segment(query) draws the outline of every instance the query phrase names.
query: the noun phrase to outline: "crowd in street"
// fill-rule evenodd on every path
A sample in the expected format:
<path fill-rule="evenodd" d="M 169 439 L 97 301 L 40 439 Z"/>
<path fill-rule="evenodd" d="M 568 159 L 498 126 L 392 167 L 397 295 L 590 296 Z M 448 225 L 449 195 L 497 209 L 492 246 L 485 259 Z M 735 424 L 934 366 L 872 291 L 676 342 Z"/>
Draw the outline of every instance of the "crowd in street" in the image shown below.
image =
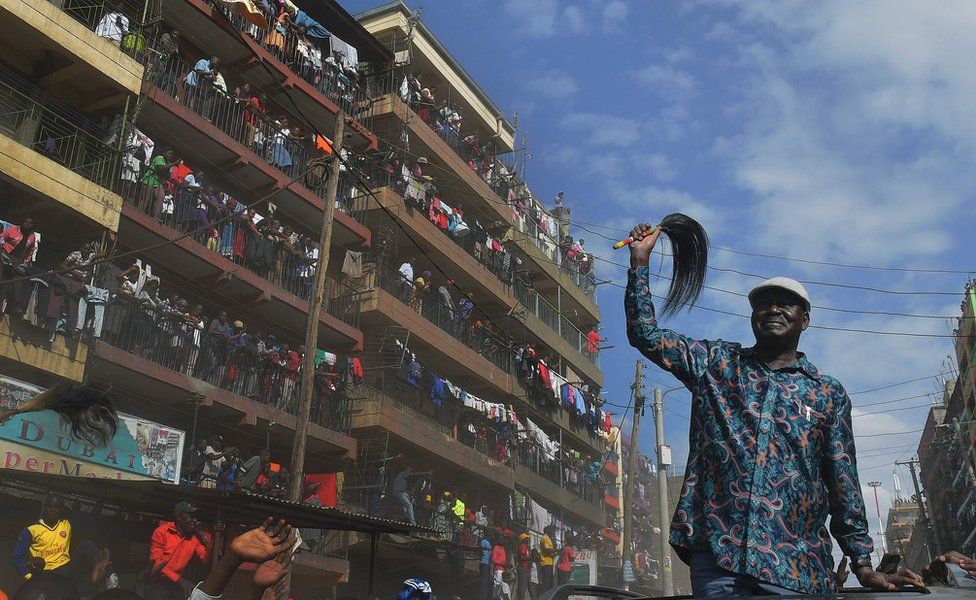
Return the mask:
<path fill-rule="evenodd" d="M 12 563 L 24 582 L 10 591 L 12 598 L 27 600 L 211 600 L 221 597 L 231 578 L 245 562 L 256 564 L 256 569 L 247 577 L 248 597 L 259 598 L 266 589 L 278 586 L 288 572 L 295 550 L 296 535 L 285 521 L 269 518 L 259 526 L 242 532 L 229 541 L 217 561 L 213 562 L 215 536 L 212 528 L 198 519 L 198 507 L 186 500 L 175 503 L 171 518 L 159 521 L 148 540 L 148 553 L 143 559 L 129 558 L 133 563 L 146 565 L 127 589 L 123 587 L 108 548 L 97 544 L 91 539 L 72 538 L 73 526 L 80 520 L 100 518 L 98 505 L 92 508 L 92 514 L 78 515 L 62 497 L 52 493 L 45 496 L 38 520 L 26 526 L 20 534 L 11 554 Z M 201 566 L 211 566 L 206 576 L 194 577 Z M 0 588 L 0 598 L 7 598 L 6 592 Z"/>

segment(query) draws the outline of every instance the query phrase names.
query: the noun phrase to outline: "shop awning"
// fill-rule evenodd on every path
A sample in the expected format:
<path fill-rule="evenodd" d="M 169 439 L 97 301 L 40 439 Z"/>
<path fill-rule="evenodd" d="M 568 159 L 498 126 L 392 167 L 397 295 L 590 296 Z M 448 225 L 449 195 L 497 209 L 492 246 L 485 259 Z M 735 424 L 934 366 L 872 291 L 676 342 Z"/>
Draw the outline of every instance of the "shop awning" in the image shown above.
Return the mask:
<path fill-rule="evenodd" d="M 103 508 L 167 519 L 172 518 L 172 510 L 178 501 L 189 501 L 200 508 L 199 516 L 204 520 L 244 524 L 259 524 L 267 517 L 283 518 L 295 527 L 314 529 L 343 530 L 374 534 L 390 533 L 401 534 L 428 530 L 422 527 L 392 520 L 349 513 L 339 509 L 283 500 L 242 491 L 229 491 L 171 484 L 153 480 L 140 481 L 87 478 L 4 469 L 0 469 L 0 493 L 42 494 L 46 492 L 56 492 L 67 497 L 102 503 Z"/>

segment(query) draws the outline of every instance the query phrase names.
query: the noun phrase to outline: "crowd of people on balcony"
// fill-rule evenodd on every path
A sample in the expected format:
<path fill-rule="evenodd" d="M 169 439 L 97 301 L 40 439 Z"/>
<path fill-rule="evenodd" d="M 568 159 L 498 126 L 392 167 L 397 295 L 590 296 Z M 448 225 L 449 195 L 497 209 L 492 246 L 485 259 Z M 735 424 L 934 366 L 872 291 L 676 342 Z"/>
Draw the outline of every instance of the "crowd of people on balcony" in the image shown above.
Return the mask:
<path fill-rule="evenodd" d="M 396 339 L 397 355 L 404 357 L 400 367 L 390 372 L 395 378 L 374 383 L 386 394 L 397 397 L 402 405 L 409 407 L 441 424 L 451 437 L 504 465 L 522 464 L 557 485 L 593 502 L 603 502 L 603 458 L 558 443 L 530 419 L 520 417 L 513 406 L 488 401 L 454 384 L 437 370 L 429 368 L 403 343 Z M 600 414 L 604 415 L 601 427 L 610 421 L 610 415 L 600 410 Z"/>
<path fill-rule="evenodd" d="M 245 267 L 256 274 L 305 299 L 310 298 L 314 282 L 315 265 L 319 255 L 318 241 L 279 220 L 276 204 L 262 201 L 259 212 L 254 203 L 249 207 L 218 187 L 202 169 L 192 167 L 168 149 L 154 154 L 154 143 L 140 131 L 134 129 L 131 143 L 123 158 L 122 193 L 123 199 L 156 220 L 183 233 L 192 233 L 194 239 L 209 250 Z"/>
<path fill-rule="evenodd" d="M 309 14 L 289 0 L 260 0 L 250 3 L 245 3 L 213 0 L 213 4 L 224 13 L 240 30 L 269 51 L 289 68 L 314 86 L 326 97 L 349 112 L 355 113 L 366 94 L 366 85 L 359 75 L 359 59 L 357 49 L 339 38 Z"/>

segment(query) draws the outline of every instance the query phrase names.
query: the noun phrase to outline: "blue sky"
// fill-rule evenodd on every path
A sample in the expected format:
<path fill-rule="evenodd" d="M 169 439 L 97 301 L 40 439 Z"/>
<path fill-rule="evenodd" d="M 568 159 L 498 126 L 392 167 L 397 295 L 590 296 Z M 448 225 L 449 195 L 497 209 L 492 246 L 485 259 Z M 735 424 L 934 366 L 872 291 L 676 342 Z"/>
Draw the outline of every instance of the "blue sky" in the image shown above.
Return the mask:
<path fill-rule="evenodd" d="M 976 5 L 964 2 L 914 3 L 881 1 L 797 3 L 720 1 L 693 3 L 641 0 L 429 0 L 422 4 L 422 19 L 511 119 L 515 113 L 532 157 L 527 168 L 528 184 L 544 200 L 564 189 L 575 221 L 622 228 L 680 210 L 702 221 L 716 246 L 798 258 L 904 268 L 975 270 L 973 189 L 976 177 L 976 73 L 970 66 L 976 51 Z M 809 284 L 814 306 L 923 315 L 958 315 L 965 274 L 911 273 L 847 269 L 746 256 L 715 250 L 709 258 L 714 266 L 750 273 L 897 290 L 959 292 L 955 295 L 893 294 Z M 947 371 L 950 340 L 809 329 L 800 345 L 814 363 L 856 391 Z M 605 284 L 599 291 L 604 333 L 615 347 L 602 355 L 607 399 L 626 405 L 637 353 L 626 345 L 621 290 Z M 882 480 L 884 511 L 892 489 L 891 462 L 912 456 L 918 434 L 862 438 L 858 443 L 862 481 Z M 955 324 L 945 319 L 847 313 L 813 309 L 815 325 L 947 335 Z M 921 429 L 926 408 L 879 412 L 926 404 L 926 397 L 855 410 L 855 433 L 865 435 Z M 692 336 L 752 342 L 747 320 L 694 309 L 668 321 L 667 326 Z M 680 466 L 687 455 L 687 392 L 673 393 L 665 431 Z M 853 397 L 855 406 L 936 391 L 939 383 L 932 379 Z M 699 304 L 738 313 L 749 312 L 744 297 L 707 290 Z M 759 280 L 727 272 L 710 271 L 707 285 L 742 293 Z M 627 255 L 608 251 L 609 242 L 591 232 L 575 230 L 600 257 L 626 263 Z M 625 282 L 625 270 L 600 260 L 599 277 Z M 677 381 L 655 367 L 649 370 L 652 386 L 673 387 Z M 652 423 L 648 418 L 640 441 L 643 451 L 653 452 Z M 351 13 L 375 6 L 376 1 L 340 0 Z M 587 226 L 614 237 L 615 231 Z"/>

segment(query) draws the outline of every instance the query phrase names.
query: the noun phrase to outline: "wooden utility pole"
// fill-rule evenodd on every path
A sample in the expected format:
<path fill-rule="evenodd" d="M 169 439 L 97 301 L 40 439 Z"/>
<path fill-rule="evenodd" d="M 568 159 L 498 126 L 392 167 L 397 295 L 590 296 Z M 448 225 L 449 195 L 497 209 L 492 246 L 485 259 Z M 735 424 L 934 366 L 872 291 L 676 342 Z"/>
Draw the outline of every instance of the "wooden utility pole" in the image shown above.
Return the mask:
<path fill-rule="evenodd" d="M 623 527 L 623 570 L 624 574 L 633 572 L 632 559 L 633 495 L 638 454 L 639 425 L 643 410 L 645 399 L 643 392 L 643 369 L 645 365 L 642 360 L 638 360 L 636 364 L 635 379 L 632 385 L 633 397 L 632 433 L 629 451 L 624 494 Z M 629 582 L 624 580 L 625 589 L 629 589 Z"/>
<path fill-rule="evenodd" d="M 320 314 L 325 307 L 325 292 L 326 274 L 330 256 L 334 209 L 337 192 L 340 167 L 340 150 L 343 144 L 345 121 L 345 113 L 340 109 L 336 119 L 336 127 L 332 143 L 332 158 L 329 168 L 329 177 L 319 241 L 318 256 L 315 268 L 315 284 L 307 318 L 302 376 L 293 450 L 291 461 L 291 477 L 289 481 L 288 499 L 299 503 L 304 481 L 304 466 L 307 436 L 314 387 L 315 365 Z"/>
<path fill-rule="evenodd" d="M 662 586 L 662 592 L 664 596 L 673 596 L 673 589 L 671 551 L 669 542 L 670 520 L 667 468 L 671 464 L 670 447 L 665 445 L 664 430 L 664 406 L 663 401 L 664 395 L 659 388 L 654 388 L 654 414 L 655 420 L 658 463 L 658 482 L 660 526 L 660 567 Z"/>
<path fill-rule="evenodd" d="M 915 468 L 919 465 L 917 460 L 914 459 L 903 462 L 896 462 L 896 465 L 903 465 L 909 467 L 915 493 L 914 497 L 919 511 L 919 522 L 926 532 L 928 550 L 927 557 L 930 562 L 936 556 L 941 548 L 939 541 L 936 534 L 933 522 L 930 520 L 919 484 L 918 475 Z"/>

